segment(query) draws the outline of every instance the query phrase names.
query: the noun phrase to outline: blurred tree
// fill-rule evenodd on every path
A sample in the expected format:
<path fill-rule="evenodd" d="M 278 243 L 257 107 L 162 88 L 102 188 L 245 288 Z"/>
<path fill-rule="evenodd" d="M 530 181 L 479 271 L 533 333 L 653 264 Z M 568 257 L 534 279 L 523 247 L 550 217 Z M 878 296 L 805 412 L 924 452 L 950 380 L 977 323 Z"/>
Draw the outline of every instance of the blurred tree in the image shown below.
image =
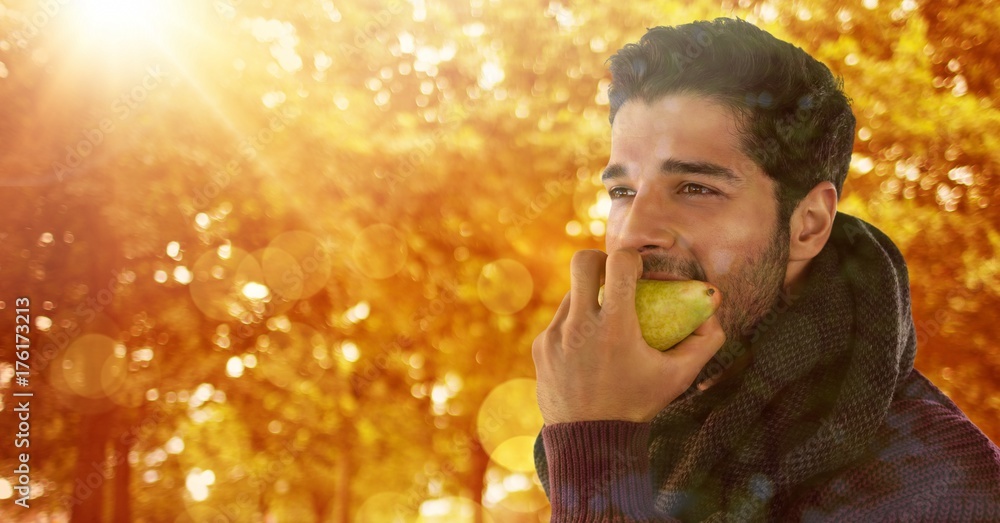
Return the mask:
<path fill-rule="evenodd" d="M 69 6 L 48 15 L 36 3 L 20 0 L 0 8 L 0 99 L 5 101 L 0 137 L 0 196 L 6 219 L 0 229 L 0 268 L 5 312 L 17 295 L 31 296 L 35 321 L 32 386 L 39 415 L 32 441 L 33 480 L 45 489 L 31 510 L 72 514 L 72 521 L 255 520 L 268 514 L 282 521 L 375 521 L 380 506 L 406 521 L 416 521 L 422 503 L 460 495 L 476 505 L 475 521 L 544 519 L 545 508 L 518 496 L 516 473 L 497 461 L 476 418 L 484 399 L 506 380 L 533 376 L 530 342 L 547 324 L 569 286 L 567 266 L 574 250 L 603 247 L 603 204 L 598 174 L 608 158 L 606 58 L 650 27 L 726 15 L 744 17 L 808 50 L 842 76 L 858 117 L 857 149 L 840 208 L 879 225 L 900 245 L 909 264 L 919 347 L 917 366 L 949 394 L 992 439 L 1000 442 L 1000 352 L 989 344 L 1000 332 L 985 312 L 997 306 L 1000 238 L 995 204 L 996 54 L 988 37 L 1000 20 L 985 4 L 844 2 L 632 3 L 577 5 L 528 1 L 283 3 L 224 0 L 174 3 L 141 38 L 121 36 L 108 48 Z M 530 419 L 532 405 L 499 414 L 498 423 L 508 428 Z M 0 353 L 0 388 L 10 389 L 9 356 Z M 0 464 L 11 471 L 12 448 L 2 448 Z M 5 503 L 0 518 L 23 518 Z M 12 331 L 12 314 L 4 314 L 0 328 Z M 4 415 L 0 429 L 9 434 L 13 417 Z"/>

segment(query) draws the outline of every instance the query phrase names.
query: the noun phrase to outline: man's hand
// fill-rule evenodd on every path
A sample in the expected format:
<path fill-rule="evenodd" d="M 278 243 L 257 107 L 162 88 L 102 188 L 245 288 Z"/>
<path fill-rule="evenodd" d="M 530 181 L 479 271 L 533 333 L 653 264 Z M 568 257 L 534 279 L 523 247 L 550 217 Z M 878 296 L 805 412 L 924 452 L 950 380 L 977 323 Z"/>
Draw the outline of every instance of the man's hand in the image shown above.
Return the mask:
<path fill-rule="evenodd" d="M 642 276 L 642 258 L 636 250 L 623 249 L 607 254 L 598 250 L 577 251 L 571 261 L 571 290 L 565 296 L 548 328 L 536 337 L 531 348 L 536 369 L 538 402 L 546 425 L 576 421 L 601 420 L 619 420 L 647 422 L 689 387 L 703 367 L 724 343 L 725 335 L 714 315 L 674 348 L 663 353 L 649 346 L 642 337 L 635 308 L 636 281 Z M 606 276 L 603 306 L 597 300 L 602 274 Z"/>

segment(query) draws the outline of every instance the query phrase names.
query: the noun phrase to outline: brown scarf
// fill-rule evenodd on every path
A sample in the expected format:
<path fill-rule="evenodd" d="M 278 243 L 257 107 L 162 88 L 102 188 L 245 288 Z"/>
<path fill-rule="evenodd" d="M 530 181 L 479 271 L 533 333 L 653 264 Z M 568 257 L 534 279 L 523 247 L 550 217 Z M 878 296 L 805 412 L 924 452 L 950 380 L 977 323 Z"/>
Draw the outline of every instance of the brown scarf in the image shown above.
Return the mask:
<path fill-rule="evenodd" d="M 910 308 L 908 277 L 904 259 L 891 240 L 875 227 L 854 217 L 838 212 L 828 244 L 813 261 L 801 294 L 779 308 L 784 311 L 764 318 L 748 346 L 735 349 L 752 351 L 752 362 L 741 373 L 701 393 L 693 387 L 652 419 L 649 452 L 657 511 L 687 521 L 746 521 L 778 518 L 803 492 L 860 458 L 884 419 L 896 389 L 912 368 L 917 343 Z M 548 494 L 549 488 L 547 463 L 539 434 L 535 449 L 536 469 Z M 726 360 L 722 352 L 715 358 Z"/>

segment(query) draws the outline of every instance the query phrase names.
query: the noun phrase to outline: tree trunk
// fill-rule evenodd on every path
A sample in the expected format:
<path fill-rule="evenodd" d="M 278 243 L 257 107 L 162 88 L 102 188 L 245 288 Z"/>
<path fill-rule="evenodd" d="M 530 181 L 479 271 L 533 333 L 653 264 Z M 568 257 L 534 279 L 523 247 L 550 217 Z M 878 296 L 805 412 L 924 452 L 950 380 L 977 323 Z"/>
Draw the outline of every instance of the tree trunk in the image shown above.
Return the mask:
<path fill-rule="evenodd" d="M 131 443 L 121 440 L 129 438 L 120 438 L 115 442 L 114 469 L 114 508 L 113 521 L 116 523 L 131 523 L 132 519 L 131 511 L 130 484 L 131 469 L 128 460 L 128 455 L 131 449 Z"/>
<path fill-rule="evenodd" d="M 475 512 L 475 523 L 483 523 L 484 519 L 482 499 L 485 487 L 485 476 L 490 460 L 489 456 L 481 445 L 477 443 L 472 450 L 471 455 L 472 465 L 470 473 L 470 487 L 472 491 L 473 501 L 477 502 L 477 508 Z"/>
<path fill-rule="evenodd" d="M 110 417 L 108 413 L 83 414 L 80 423 L 80 433 L 77 445 L 77 462 L 74 477 L 72 502 L 70 523 L 94 523 L 103 520 L 103 508 L 104 486 L 111 473 L 106 470 L 106 447 Z"/>
<path fill-rule="evenodd" d="M 268 517 L 269 507 L 267 490 L 273 487 L 273 480 L 268 480 L 265 485 L 261 486 L 258 492 L 258 510 L 261 518 L 266 521 Z"/>
<path fill-rule="evenodd" d="M 335 487 L 334 506 L 335 514 L 334 523 L 350 523 L 350 506 L 351 498 L 350 493 L 351 465 L 350 458 L 351 454 L 350 451 L 342 451 L 335 465 Z"/>
<path fill-rule="evenodd" d="M 315 491 L 312 496 L 313 500 L 313 506 L 316 523 L 322 523 L 326 520 L 326 516 L 330 503 L 330 498 L 320 491 Z"/>
<path fill-rule="evenodd" d="M 104 505 L 105 485 L 115 472 L 107 468 L 107 446 L 116 412 L 112 403 L 107 399 L 86 399 L 80 395 L 78 411 L 81 415 L 79 425 L 76 468 L 74 476 L 70 523 L 93 523 L 105 521 Z M 80 241 L 87 241 L 101 248 L 89 250 L 87 259 L 82 261 L 87 267 L 82 276 L 92 298 L 106 301 L 101 292 L 109 292 L 109 277 L 116 262 L 120 246 L 103 217 L 102 206 L 112 204 L 114 189 L 101 192 L 101 197 L 89 200 L 80 209 L 81 225 L 86 226 L 86 233 L 80 235 Z M 99 301 L 100 308 L 91 308 L 91 318 L 102 315 L 112 320 L 112 324 L 118 324 L 117 319 L 115 297 L 112 292 L 110 302 Z M 83 332 L 101 332 L 97 325 L 88 320 L 82 327 Z"/>

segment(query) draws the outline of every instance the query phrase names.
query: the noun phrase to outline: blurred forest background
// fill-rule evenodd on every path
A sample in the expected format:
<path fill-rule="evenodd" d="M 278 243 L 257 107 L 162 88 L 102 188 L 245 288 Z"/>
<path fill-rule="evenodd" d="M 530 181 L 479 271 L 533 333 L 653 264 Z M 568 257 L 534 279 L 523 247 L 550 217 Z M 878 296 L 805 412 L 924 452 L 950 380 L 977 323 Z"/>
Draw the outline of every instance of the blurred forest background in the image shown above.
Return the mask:
<path fill-rule="evenodd" d="M 609 152 L 606 58 L 650 27 L 724 16 L 740 16 L 804 48 L 843 76 L 858 119 L 855 153 L 840 210 L 873 222 L 897 242 L 908 260 L 918 337 L 917 367 L 954 399 L 995 442 L 1000 439 L 1000 325 L 993 315 L 1000 304 L 1000 196 L 996 181 L 1000 158 L 1000 18 L 997 3 L 930 0 L 561 2 L 545 0 L 158 0 L 0 0 L 0 337 L 0 518 L 4 521 L 547 522 L 549 509 L 531 462 L 531 445 L 539 429 L 530 346 L 568 289 L 569 256 L 581 248 L 602 248 L 607 201 L 597 178 Z M 28 510 L 15 505 L 14 390 L 14 299 L 31 299 L 31 498 Z"/>

